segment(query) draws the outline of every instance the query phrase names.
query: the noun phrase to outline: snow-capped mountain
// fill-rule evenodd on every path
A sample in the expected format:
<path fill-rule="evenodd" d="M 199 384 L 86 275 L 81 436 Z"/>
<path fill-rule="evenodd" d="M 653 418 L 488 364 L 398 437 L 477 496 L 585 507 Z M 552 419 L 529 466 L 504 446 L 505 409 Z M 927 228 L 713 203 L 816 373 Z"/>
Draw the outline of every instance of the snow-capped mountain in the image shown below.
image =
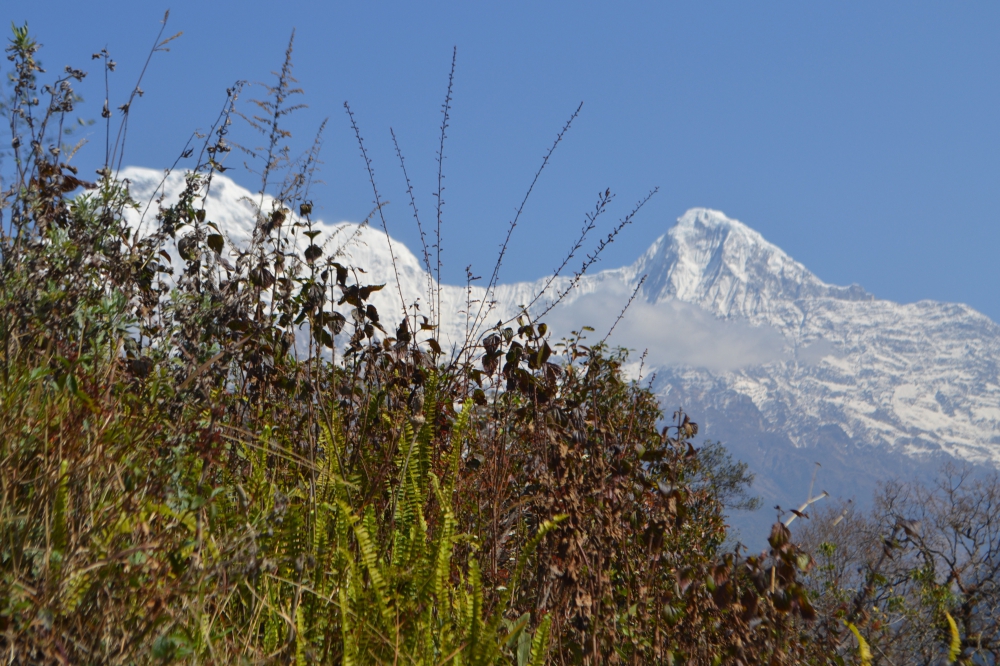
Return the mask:
<path fill-rule="evenodd" d="M 824 465 L 818 482 L 834 495 L 867 497 L 876 481 L 893 473 L 923 474 L 948 459 L 991 465 L 1000 464 L 1000 326 L 966 305 L 923 301 L 906 305 L 878 299 L 858 286 L 827 285 L 750 227 L 715 210 L 693 209 L 684 214 L 631 265 L 585 276 L 545 321 L 559 334 L 590 324 L 603 336 L 644 276 L 643 286 L 610 340 L 638 351 L 649 350 L 642 370 L 661 397 L 666 415 L 681 406 L 702 424 L 705 436 L 721 440 L 758 474 L 758 493 L 786 507 L 803 501 L 815 461 Z M 434 285 L 421 261 L 407 247 L 375 228 L 342 223 L 322 225 L 325 251 L 367 271 L 366 281 L 387 284 L 374 301 L 385 317 L 417 302 L 423 314 L 430 313 L 429 288 Z M 567 277 L 499 286 L 488 295 L 482 286 L 441 286 L 441 343 L 461 345 L 476 317 L 491 324 L 516 315 L 524 305 L 537 314 L 570 283 Z M 216 176 L 206 204 L 207 214 L 239 245 L 248 241 L 254 216 L 247 200 L 260 200 L 224 177 Z M 123 172 L 136 199 L 152 198 L 163 177 L 160 172 L 134 168 Z M 171 175 L 162 185 L 168 199 L 184 185 L 181 175 Z"/>
<path fill-rule="evenodd" d="M 1000 326 L 968 306 L 927 301 L 904 305 L 877 299 L 857 286 L 838 287 L 825 284 L 750 228 L 715 211 L 691 210 L 669 232 L 658 240 L 630 270 L 649 274 L 647 300 L 656 303 L 676 299 L 696 304 L 723 319 L 742 319 L 757 327 L 772 327 L 783 336 L 789 358 L 725 373 L 727 386 L 750 399 L 770 423 L 780 424 L 793 441 L 802 437 L 797 426 L 805 422 L 839 425 L 849 438 L 896 448 L 916 457 L 941 451 L 972 462 L 1000 462 Z"/>
<path fill-rule="evenodd" d="M 805 499 L 814 461 L 823 464 L 817 481 L 833 494 L 867 501 L 876 483 L 891 477 L 931 477 L 950 459 L 973 464 L 997 465 L 1000 453 L 1000 326 L 966 305 L 923 301 L 906 305 L 878 299 L 856 286 L 842 287 L 825 284 L 752 229 L 713 210 L 691 210 L 628 270 L 634 275 L 648 274 L 644 297 L 661 307 L 675 299 L 692 304 L 727 322 L 747 322 L 757 330 L 773 330 L 783 338 L 782 353 L 758 363 L 717 371 L 677 364 L 660 370 L 656 386 L 666 408 L 680 406 L 704 420 L 708 437 L 722 440 L 737 457 L 748 461 L 758 476 L 757 490 L 770 505 L 776 502 L 787 508 Z"/>

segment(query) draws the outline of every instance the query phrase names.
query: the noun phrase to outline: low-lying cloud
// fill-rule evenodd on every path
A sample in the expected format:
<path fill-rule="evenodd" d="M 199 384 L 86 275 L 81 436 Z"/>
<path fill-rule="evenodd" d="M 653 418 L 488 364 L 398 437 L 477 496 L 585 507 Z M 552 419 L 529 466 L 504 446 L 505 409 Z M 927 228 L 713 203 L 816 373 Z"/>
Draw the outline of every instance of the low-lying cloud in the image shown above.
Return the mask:
<path fill-rule="evenodd" d="M 844 355 L 833 342 L 824 339 L 820 339 L 808 345 L 801 347 L 796 350 L 796 360 L 805 365 L 818 365 L 823 358 L 830 356 L 840 357 Z"/>
<path fill-rule="evenodd" d="M 647 350 L 647 363 L 656 366 L 682 365 L 708 369 L 714 372 L 724 372 L 789 358 L 783 337 L 776 329 L 769 327 L 753 327 L 745 322 L 719 319 L 696 305 L 674 300 L 652 304 L 643 300 L 640 293 L 614 330 L 608 341 L 610 345 L 625 347 L 639 354 Z M 612 326 L 631 294 L 625 285 L 604 284 L 599 292 L 584 295 L 551 311 L 546 320 L 557 338 L 586 325 L 596 330 L 587 337 L 599 341 Z"/>

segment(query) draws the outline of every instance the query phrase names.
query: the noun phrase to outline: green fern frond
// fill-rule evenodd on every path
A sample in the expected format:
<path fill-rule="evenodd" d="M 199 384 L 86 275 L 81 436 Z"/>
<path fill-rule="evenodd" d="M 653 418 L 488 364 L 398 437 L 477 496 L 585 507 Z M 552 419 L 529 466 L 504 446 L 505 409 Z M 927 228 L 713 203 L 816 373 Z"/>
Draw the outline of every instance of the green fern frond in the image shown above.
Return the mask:
<path fill-rule="evenodd" d="M 450 504 L 445 501 L 436 475 L 431 474 L 432 486 L 442 508 L 442 515 L 437 535 L 431 547 L 433 554 L 433 567 L 431 579 L 432 591 L 439 604 L 447 604 L 447 591 L 446 586 L 450 579 L 451 567 L 451 559 L 454 547 L 456 523 Z"/>
<path fill-rule="evenodd" d="M 352 632 L 351 611 L 347 592 L 348 586 L 343 584 L 338 591 L 341 618 L 340 620 L 343 645 L 343 653 L 342 662 L 343 666 L 356 666 L 358 656 L 357 643 Z"/>
<path fill-rule="evenodd" d="M 404 494 L 408 487 L 410 465 L 416 444 L 416 439 L 410 424 L 406 422 L 403 426 L 400 441 L 396 448 L 395 462 L 399 476 L 396 488 L 392 489 L 392 479 L 386 479 L 386 488 L 393 498 L 393 519 L 396 523 L 400 520 L 399 511 L 406 509 Z"/>
<path fill-rule="evenodd" d="M 856 637 L 859 645 L 859 655 L 861 666 L 871 666 L 872 653 L 868 644 L 861 634 L 857 627 L 852 623 L 847 623 L 848 627 Z"/>
<path fill-rule="evenodd" d="M 410 548 L 413 542 L 411 529 L 415 518 L 414 513 L 422 510 L 422 505 L 413 500 L 414 488 L 412 469 L 410 464 L 415 442 L 415 438 L 411 425 L 407 422 L 403 427 L 401 437 L 401 445 L 397 447 L 396 465 L 399 472 L 398 486 L 392 492 L 394 497 L 392 547 L 392 566 L 400 566 L 410 558 Z"/>
<path fill-rule="evenodd" d="M 552 614 L 547 614 L 542 621 L 536 630 L 531 644 L 530 661 L 530 666 L 543 666 L 548 652 L 548 648 L 552 618 Z"/>
<path fill-rule="evenodd" d="M 426 481 L 426 478 L 431 466 L 431 459 L 432 441 L 434 433 L 434 420 L 426 417 L 416 437 L 416 451 L 418 478 L 421 483 Z"/>
<path fill-rule="evenodd" d="M 277 615 L 272 612 L 267 612 L 265 623 L 265 632 L 263 640 L 263 647 L 265 651 L 269 653 L 275 650 L 279 641 L 279 628 L 281 624 L 281 620 Z"/>
<path fill-rule="evenodd" d="M 312 536 L 311 551 L 317 562 L 323 562 L 327 559 L 329 540 L 329 510 L 323 505 L 316 505 L 312 511 Z"/>
<path fill-rule="evenodd" d="M 308 643 L 304 608 L 302 604 L 299 604 L 295 612 L 295 628 L 296 632 L 295 639 L 295 662 L 296 666 L 306 666 L 307 662 L 306 653 L 306 647 Z"/>
<path fill-rule="evenodd" d="M 469 654 L 468 638 L 472 630 L 473 595 L 471 589 L 471 576 L 463 576 L 459 587 L 455 592 L 453 604 L 454 622 L 457 640 L 464 645 L 463 652 Z M 456 660 L 461 657 L 456 656 Z"/>
<path fill-rule="evenodd" d="M 419 642 L 414 651 L 414 656 L 416 664 L 435 664 L 434 656 L 436 647 L 435 642 L 435 637 L 437 625 L 434 619 L 433 607 L 428 603 L 422 612 L 418 626 L 414 632 L 414 635 Z"/>
<path fill-rule="evenodd" d="M 67 533 L 66 518 L 68 498 L 68 460 L 62 460 L 60 464 L 60 470 L 53 512 L 51 532 L 51 540 L 53 549 L 61 554 L 65 551 L 67 544 Z"/>
<path fill-rule="evenodd" d="M 376 516 L 374 507 L 370 504 L 365 507 L 365 508 L 361 518 L 361 524 L 366 528 L 367 532 L 372 538 L 374 544 L 374 540 L 379 533 L 379 522 Z"/>
<path fill-rule="evenodd" d="M 292 503 L 288 508 L 282 523 L 282 529 L 275 534 L 279 540 L 278 545 L 284 557 L 284 570 L 286 575 L 293 576 L 296 572 L 297 562 L 305 552 L 307 533 L 305 524 L 304 507 L 298 503 Z"/>
<path fill-rule="evenodd" d="M 314 571 L 314 586 L 320 597 L 329 598 L 337 584 L 337 577 L 329 573 L 335 570 L 333 563 L 338 550 L 346 544 L 346 534 L 342 539 L 337 531 L 338 523 L 336 512 L 330 504 L 324 502 L 318 505 L 315 510 L 313 555 L 317 565 Z"/>
<path fill-rule="evenodd" d="M 90 588 L 92 581 L 91 577 L 87 571 L 82 572 L 76 571 L 67 578 L 62 596 L 62 608 L 69 612 L 73 612 L 78 606 L 86 593 Z"/>
<path fill-rule="evenodd" d="M 955 663 L 961 654 L 961 637 L 956 623 L 953 617 L 946 611 L 945 616 L 949 625 L 950 639 L 948 658 L 949 663 Z"/>
<path fill-rule="evenodd" d="M 543 522 L 534 537 L 529 540 L 519 555 L 513 576 L 511 577 L 504 605 L 508 604 L 520 582 L 521 577 L 528 561 L 546 535 L 556 529 L 563 522 L 568 518 L 568 514 L 559 514 L 551 519 Z"/>
<path fill-rule="evenodd" d="M 426 538 L 428 527 L 424 513 L 427 498 L 423 488 L 426 484 L 426 476 L 421 476 L 418 470 L 414 468 L 410 472 L 406 490 L 404 496 L 410 523 L 409 528 L 413 535 L 410 540 L 415 549 L 414 556 L 419 557 L 426 545 Z"/>
<path fill-rule="evenodd" d="M 387 583 L 383 577 L 378 558 L 378 554 L 367 525 L 369 520 L 354 522 L 353 527 L 362 563 L 371 583 L 377 605 L 386 628 L 395 626 L 391 610 Z M 347 505 L 342 503 L 341 508 L 342 512 L 349 515 L 351 511 Z"/>
<path fill-rule="evenodd" d="M 483 603 L 481 573 L 477 562 L 473 557 L 469 564 L 469 606 L 467 619 L 468 623 L 466 628 L 468 644 L 469 664 L 479 663 L 477 657 L 481 650 L 480 643 L 484 627 L 481 618 Z"/>
<path fill-rule="evenodd" d="M 345 500 L 337 500 L 337 507 L 325 501 L 320 505 L 331 513 L 333 522 L 333 543 L 330 549 L 329 556 L 332 558 L 342 549 L 346 546 L 353 516 L 352 514 L 344 514 L 341 505 L 347 506 Z"/>
<path fill-rule="evenodd" d="M 415 441 L 415 434 L 411 423 L 408 421 L 403 424 L 399 440 L 400 444 L 397 448 L 395 462 L 397 467 L 397 471 L 402 475 L 411 451 L 411 443 Z"/>
<path fill-rule="evenodd" d="M 463 443 L 470 427 L 471 415 L 474 405 L 473 399 L 469 398 L 463 403 L 462 410 L 458 415 L 452 428 L 449 473 L 445 484 L 446 494 L 448 498 L 447 504 L 450 505 L 453 492 L 457 481 Z"/>

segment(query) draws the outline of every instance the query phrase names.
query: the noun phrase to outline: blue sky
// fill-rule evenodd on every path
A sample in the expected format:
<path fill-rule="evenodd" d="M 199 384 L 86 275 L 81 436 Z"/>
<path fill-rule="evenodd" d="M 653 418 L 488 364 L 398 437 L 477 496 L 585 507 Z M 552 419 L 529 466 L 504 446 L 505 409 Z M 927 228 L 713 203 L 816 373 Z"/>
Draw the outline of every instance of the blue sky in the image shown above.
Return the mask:
<path fill-rule="evenodd" d="M 362 219 L 372 207 L 372 194 L 342 103 L 350 100 L 373 160 L 381 195 L 389 201 L 390 232 L 416 250 L 419 244 L 388 130 L 393 126 L 403 149 L 425 224 L 433 218 L 438 128 L 453 45 L 458 51 L 452 120 L 446 151 L 444 278 L 461 283 L 467 263 L 480 275 L 490 269 L 507 224 L 555 134 L 581 100 L 583 111 L 542 177 L 518 228 L 502 276 L 505 281 L 538 278 L 556 266 L 599 191 L 609 187 L 618 195 L 612 213 L 621 215 L 653 186 L 661 191 L 605 255 L 601 268 L 628 264 L 690 206 L 714 207 L 751 225 L 829 283 L 859 283 L 879 297 L 905 302 L 926 298 L 968 303 L 1000 322 L 1000 4 L 981 2 L 542 3 L 230 2 L 97 2 L 85 4 L 39 0 L 5 4 L 1 19 L 28 24 L 45 47 L 40 57 L 52 72 L 69 63 L 92 73 L 79 89 L 87 100 L 80 115 L 98 118 L 104 87 L 90 54 L 106 46 L 120 66 L 112 76 L 112 105 L 123 102 L 145 58 L 165 8 L 172 10 L 166 33 L 184 32 L 167 53 L 156 54 L 142 85 L 146 95 L 134 106 L 126 163 L 157 168 L 172 163 L 193 129 L 210 125 L 224 99 L 225 89 L 237 79 L 264 80 L 279 66 L 291 31 L 296 28 L 294 69 L 309 107 L 288 120 L 295 145 L 304 150 L 322 119 L 330 117 L 323 150 L 323 182 L 314 189 L 315 208 L 329 221 Z M 91 171 L 103 157 L 103 133 L 95 129 L 77 164 Z M 235 168 L 226 174 L 253 188 L 254 178 Z M 237 127 L 236 137 L 252 144 L 254 139 Z"/>

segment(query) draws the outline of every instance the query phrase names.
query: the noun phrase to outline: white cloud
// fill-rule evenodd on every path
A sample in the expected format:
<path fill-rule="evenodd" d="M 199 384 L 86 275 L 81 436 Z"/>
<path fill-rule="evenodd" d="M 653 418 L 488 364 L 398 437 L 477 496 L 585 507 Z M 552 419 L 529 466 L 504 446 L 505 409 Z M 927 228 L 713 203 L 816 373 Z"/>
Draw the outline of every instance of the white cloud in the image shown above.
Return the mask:
<path fill-rule="evenodd" d="M 714 372 L 724 372 L 789 358 L 783 336 L 772 327 L 754 327 L 742 321 L 718 319 L 696 305 L 676 300 L 669 300 L 653 304 L 643 300 L 641 293 L 632 304 L 609 338 L 609 344 L 634 350 L 634 358 L 648 349 L 647 364 L 654 366 L 683 365 L 707 369 Z M 594 342 L 604 337 L 627 302 L 631 292 L 624 284 L 615 285 L 609 282 L 604 283 L 600 292 L 585 294 L 553 310 L 545 320 L 557 338 L 586 325 L 595 328 L 588 338 Z"/>
<path fill-rule="evenodd" d="M 828 356 L 842 357 L 844 354 L 834 343 L 828 340 L 821 339 L 815 341 L 796 350 L 796 359 L 801 363 L 808 365 L 818 365 L 822 359 Z"/>

